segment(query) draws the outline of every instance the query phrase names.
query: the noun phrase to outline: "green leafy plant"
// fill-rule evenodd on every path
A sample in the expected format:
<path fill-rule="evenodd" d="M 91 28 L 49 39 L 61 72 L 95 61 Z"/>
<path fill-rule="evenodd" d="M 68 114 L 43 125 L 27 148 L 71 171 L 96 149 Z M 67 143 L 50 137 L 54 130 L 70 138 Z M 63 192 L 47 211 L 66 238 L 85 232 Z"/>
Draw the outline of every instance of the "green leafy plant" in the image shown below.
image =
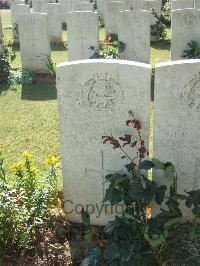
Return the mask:
<path fill-rule="evenodd" d="M 168 243 L 168 251 L 170 259 L 170 260 L 174 261 L 174 264 L 178 266 L 185 266 L 189 265 L 193 266 L 197 266 L 199 261 L 200 261 L 200 225 L 198 224 L 184 223 L 179 226 L 173 234 L 172 240 Z"/>
<path fill-rule="evenodd" d="M 43 60 L 47 68 L 49 69 L 50 73 L 54 76 L 56 76 L 56 62 L 53 61 L 49 55 L 44 55 L 44 56 Z"/>
<path fill-rule="evenodd" d="M 116 138 L 112 136 L 102 136 L 104 144 L 110 143 L 114 149 L 119 149 L 123 154 L 122 159 L 130 160 L 125 166 L 127 173 L 122 174 L 118 173 L 110 174 L 105 177 L 109 185 L 104 198 L 103 203 L 108 203 L 113 206 L 122 204 L 126 207 L 121 216 L 117 216 L 104 227 L 104 239 L 99 239 L 99 245 L 93 249 L 82 263 L 82 266 L 89 265 L 121 265 L 152 266 L 161 265 L 163 261 L 162 253 L 175 229 L 179 227 L 182 221 L 182 214 L 179 205 L 179 199 L 185 200 L 187 207 L 192 208 L 193 214 L 199 218 L 200 204 L 200 190 L 188 192 L 184 195 L 177 195 L 177 177 L 175 167 L 169 162 L 163 163 L 156 159 L 148 160 L 148 151 L 143 140 L 141 131 L 142 127 L 140 122 L 135 117 L 132 111 L 129 111 L 130 119 L 126 121 L 126 125 L 133 128 L 133 134 L 134 138 L 130 135 L 126 135 L 122 137 Z M 165 185 L 159 185 L 153 180 L 148 180 L 148 171 L 153 169 L 163 173 L 163 183 L 170 182 L 169 188 Z M 159 207 L 160 211 L 156 216 L 152 217 L 152 201 Z M 89 224 L 89 216 L 83 212 L 81 218 Z M 127 147 L 130 147 L 130 153 L 127 152 Z"/>
<path fill-rule="evenodd" d="M 154 16 L 156 20 L 156 23 L 152 25 L 151 26 L 151 36 L 156 40 L 162 39 L 163 40 L 165 39 L 167 35 L 166 26 L 162 21 L 162 17 L 158 16 L 154 9 L 152 9 L 152 13 Z"/>
<path fill-rule="evenodd" d="M 171 0 L 165 0 L 164 2 L 163 0 L 162 7 L 161 20 L 163 24 L 164 24 L 168 27 L 172 26 L 171 25 Z"/>
<path fill-rule="evenodd" d="M 90 0 L 90 1 L 93 6 L 94 10 L 97 10 L 97 1 L 95 0 Z"/>
<path fill-rule="evenodd" d="M 8 43 L 5 42 L 3 46 L 0 50 L 0 83 L 5 82 L 7 82 L 11 68 L 11 64 L 13 60 L 14 60 L 16 56 L 13 50 L 12 49 L 12 45 L 9 41 Z"/>
<path fill-rule="evenodd" d="M 10 70 L 8 78 L 8 83 L 10 86 L 19 85 L 28 85 L 33 83 L 33 74 L 29 71 L 25 69 L 19 69 L 17 70 Z"/>
<path fill-rule="evenodd" d="M 40 227 L 45 224 L 48 216 L 48 212 L 50 207 L 55 204 L 55 200 L 57 196 L 57 181 L 56 166 L 58 162 L 58 158 L 54 156 L 50 156 L 45 160 L 45 164 L 49 167 L 45 175 L 37 169 L 34 165 L 31 154 L 28 152 L 24 152 L 22 160 L 12 165 L 11 170 L 15 175 L 15 179 L 9 182 L 10 178 L 6 178 L 6 172 L 3 165 L 4 161 L 2 151 L 2 146 L 1 144 L 0 170 L 0 256 L 1 258 L 9 252 L 24 252 L 31 249 L 34 244 L 34 240 Z"/>
<path fill-rule="evenodd" d="M 200 46 L 197 41 L 192 41 L 194 40 L 190 41 L 187 45 L 187 49 L 183 51 L 182 57 L 184 58 L 191 59 L 199 59 L 200 57 Z"/>
<path fill-rule="evenodd" d="M 99 45 L 99 50 L 97 51 L 95 51 L 94 47 L 90 47 L 91 50 L 94 50 L 94 53 L 92 57 L 90 58 L 97 58 L 114 59 L 119 58 L 120 53 L 122 53 L 123 52 L 125 48 L 125 44 L 123 42 L 119 41 L 118 40 L 118 36 L 115 34 L 110 34 L 110 33 L 106 36 L 105 40 L 101 41 Z"/>

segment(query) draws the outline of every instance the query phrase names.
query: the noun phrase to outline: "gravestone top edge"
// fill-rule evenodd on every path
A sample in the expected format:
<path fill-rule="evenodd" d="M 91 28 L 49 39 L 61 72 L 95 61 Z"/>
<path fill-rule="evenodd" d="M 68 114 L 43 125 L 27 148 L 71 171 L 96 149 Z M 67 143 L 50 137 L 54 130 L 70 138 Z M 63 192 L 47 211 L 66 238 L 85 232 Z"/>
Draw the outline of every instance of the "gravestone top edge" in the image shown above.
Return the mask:
<path fill-rule="evenodd" d="M 78 14 L 82 13 L 86 14 L 84 13 L 98 14 L 98 12 L 94 11 L 74 11 L 70 12 L 67 12 L 65 13 L 69 15 L 70 13 L 70 15 L 74 14 Z"/>
<path fill-rule="evenodd" d="M 61 6 L 61 4 L 57 3 L 48 3 L 48 5 L 53 6 L 53 5 L 58 6 L 58 5 Z"/>
<path fill-rule="evenodd" d="M 39 12 L 32 12 L 29 14 L 25 14 L 22 16 L 30 16 L 31 13 L 31 15 L 34 14 L 32 15 L 42 16 L 40 15 L 45 16 L 43 15 L 48 16 L 48 14 L 47 13 Z"/>
<path fill-rule="evenodd" d="M 200 64 L 200 59 L 188 59 L 190 60 L 185 60 L 169 61 L 157 64 L 155 66 L 156 70 L 158 68 L 170 66 L 182 65 L 186 64 L 190 65 L 188 64 Z"/>
<path fill-rule="evenodd" d="M 185 11 L 192 11 L 198 13 L 196 12 L 200 12 L 200 9 L 192 8 L 184 8 L 182 9 L 176 9 L 172 10 L 172 14 L 175 13 L 179 13 Z"/>
<path fill-rule="evenodd" d="M 143 68 L 152 69 L 152 66 L 149 64 L 137 62 L 138 61 L 121 60 L 113 59 L 115 60 L 105 59 L 88 59 L 84 60 L 80 60 L 72 61 L 60 64 L 57 66 L 57 70 L 64 67 L 73 65 L 88 64 L 108 64 L 112 65 L 113 64 L 124 65 L 135 66 Z M 200 60 L 199 61 L 200 63 Z"/>
<path fill-rule="evenodd" d="M 134 10 L 125 10 L 118 12 L 121 13 L 143 13 L 147 14 L 147 13 L 151 14 L 152 13 L 148 10 L 132 9 Z"/>

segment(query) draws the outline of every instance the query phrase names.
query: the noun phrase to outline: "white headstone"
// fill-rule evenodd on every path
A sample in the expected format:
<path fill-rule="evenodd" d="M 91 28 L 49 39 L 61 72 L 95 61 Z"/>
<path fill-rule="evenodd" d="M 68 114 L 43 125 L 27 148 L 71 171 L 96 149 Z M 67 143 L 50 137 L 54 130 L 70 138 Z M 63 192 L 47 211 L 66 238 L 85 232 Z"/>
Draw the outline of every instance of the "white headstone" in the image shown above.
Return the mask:
<path fill-rule="evenodd" d="M 194 9 L 181 9 L 183 10 L 178 10 L 172 11 L 172 27 L 171 48 L 171 60 L 178 60 L 182 58 L 183 52 L 187 47 L 188 42 L 192 40 L 199 42 L 200 42 L 200 10 Z"/>
<path fill-rule="evenodd" d="M 62 42 L 62 24 L 61 9 L 61 5 L 56 3 L 49 3 L 48 6 L 48 14 L 49 24 L 50 38 L 51 42 L 58 43 Z"/>
<path fill-rule="evenodd" d="M 171 8 L 172 10 L 181 9 L 190 8 L 194 8 L 194 0 L 173 0 L 171 3 Z"/>
<path fill-rule="evenodd" d="M 97 9 L 100 15 L 104 22 L 105 18 L 106 4 L 108 2 L 114 1 L 112 0 L 102 0 L 104 1 L 100 0 L 97 0 Z"/>
<path fill-rule="evenodd" d="M 195 6 L 193 6 L 197 9 L 200 9 L 200 0 L 194 0 L 195 2 Z"/>
<path fill-rule="evenodd" d="M 154 131 L 154 157 L 164 162 L 170 162 L 174 164 L 177 170 L 178 184 L 178 192 L 183 193 L 185 189 L 188 191 L 200 188 L 200 88 L 200 60 L 182 60 L 175 62 L 171 62 L 160 64 L 156 66 L 155 85 L 155 100 L 154 98 L 155 113 L 154 122 L 155 120 Z"/>
<path fill-rule="evenodd" d="M 72 12 L 67 14 L 67 19 L 68 41 L 68 46 L 69 60 L 73 60 L 88 59 L 93 55 L 94 51 L 91 50 L 90 47 L 94 47 L 97 51 L 99 47 L 99 29 L 98 14 L 94 12 L 82 11 L 81 12 L 77 11 L 78 12 Z"/>
<path fill-rule="evenodd" d="M 20 47 L 21 53 L 22 67 L 31 71 L 36 72 L 47 72 L 49 71 L 44 61 L 47 56 L 51 57 L 50 42 L 49 36 L 48 19 L 48 15 L 46 14 L 33 12 L 29 15 L 22 15 L 19 20 L 19 33 Z"/>
<path fill-rule="evenodd" d="M 18 21 L 21 16 L 25 14 L 30 14 L 30 7 L 28 5 L 22 4 L 13 4 L 11 7 L 11 14 L 12 26 L 13 38 L 14 42 L 19 42 L 19 38 L 18 25 Z"/>
<path fill-rule="evenodd" d="M 25 4 L 25 0 L 13 0 L 10 2 L 10 6 L 18 4 Z"/>
<path fill-rule="evenodd" d="M 161 1 L 159 0 L 145 0 L 142 8 L 143 10 L 147 10 L 152 12 L 154 10 L 159 17 L 161 14 Z M 151 24 L 154 24 L 157 20 L 154 16 L 153 14 L 152 16 L 152 20 Z"/>
<path fill-rule="evenodd" d="M 119 12 L 127 9 L 126 7 L 126 3 L 122 1 L 113 1 L 109 2 L 105 2 L 105 27 L 106 33 L 118 34 L 118 30 L 119 16 Z"/>
<path fill-rule="evenodd" d="M 93 12 L 93 5 L 89 2 L 76 2 L 78 3 L 74 3 L 73 6 L 73 11 L 89 11 Z"/>
<path fill-rule="evenodd" d="M 73 11 L 73 7 L 72 2 L 71 0 L 58 0 L 58 2 L 61 6 L 62 18 L 62 22 L 65 23 L 66 23 L 66 13 L 72 12 Z"/>
<path fill-rule="evenodd" d="M 125 51 L 121 54 L 121 58 L 128 60 L 131 60 L 139 62 L 148 63 L 150 62 L 150 27 L 151 17 L 150 12 L 146 11 L 136 10 L 132 10 L 128 11 L 122 11 L 118 17 L 119 21 L 118 40 L 123 42 L 125 45 Z"/>
<path fill-rule="evenodd" d="M 83 2 L 87 2 L 87 0 L 58 0 L 58 2 L 61 6 L 62 16 L 62 22 L 65 23 L 66 23 L 67 12 L 68 13 L 73 12 L 73 5 L 77 3 Z"/>
<path fill-rule="evenodd" d="M 133 134 L 133 129 L 125 126 L 128 111 L 132 109 L 136 116 L 141 122 L 143 129 L 142 133 L 146 144 L 148 145 L 150 98 L 151 66 L 144 64 L 129 61 L 117 60 L 82 60 L 60 65 L 57 69 L 57 86 L 61 125 L 61 134 L 62 160 L 64 183 L 65 209 L 68 219 L 73 222 L 81 222 L 81 218 L 79 213 L 75 209 L 81 210 L 80 203 L 85 209 L 86 204 L 92 204 L 95 210 L 91 217 L 91 223 L 101 225 L 113 217 L 107 207 L 102 209 L 102 203 L 105 193 L 105 175 L 118 171 L 124 170 L 124 162 L 121 158 L 122 153 L 118 150 L 114 150 L 110 145 L 103 145 L 101 136 L 110 135 L 117 137 L 127 134 Z M 98 214 L 98 207 L 102 214 Z M 107 209 L 107 216 L 105 213 Z"/>
<path fill-rule="evenodd" d="M 142 9 L 144 5 L 145 0 L 126 0 L 127 5 L 128 9 L 132 10 L 133 9 L 137 9 L 142 10 Z"/>
<path fill-rule="evenodd" d="M 48 0 L 32 0 L 32 7 L 34 12 L 48 13 Z"/>
<path fill-rule="evenodd" d="M 152 12 L 153 9 L 159 17 L 161 14 L 161 1 L 159 0 L 126 0 L 127 2 L 128 9 L 134 10 L 135 9 L 142 10 L 146 10 Z M 152 14 L 151 24 L 155 24 L 156 20 L 154 16 Z"/>

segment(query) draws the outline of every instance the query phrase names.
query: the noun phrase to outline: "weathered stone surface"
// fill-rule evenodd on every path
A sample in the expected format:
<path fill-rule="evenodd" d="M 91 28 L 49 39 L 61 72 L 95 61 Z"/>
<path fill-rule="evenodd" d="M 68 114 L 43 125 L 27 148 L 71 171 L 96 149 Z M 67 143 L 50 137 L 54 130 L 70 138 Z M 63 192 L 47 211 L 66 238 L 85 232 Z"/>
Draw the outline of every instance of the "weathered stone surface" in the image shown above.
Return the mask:
<path fill-rule="evenodd" d="M 143 7 L 145 3 L 145 0 L 126 0 L 126 2 L 128 6 L 128 8 L 133 9 L 137 9 L 142 10 Z"/>
<path fill-rule="evenodd" d="M 62 22 L 65 23 L 66 23 L 67 13 L 73 12 L 73 5 L 77 3 L 86 2 L 88 1 L 86 0 L 58 0 L 58 3 L 61 4 L 62 18 Z"/>
<path fill-rule="evenodd" d="M 131 60 L 139 62 L 148 63 L 150 62 L 150 27 L 151 17 L 150 12 L 146 11 L 138 10 L 132 10 L 128 11 L 124 11 L 120 12 L 119 18 L 118 39 L 125 44 L 125 51 L 121 54 L 120 58 L 126 59 L 127 60 Z"/>
<path fill-rule="evenodd" d="M 183 52 L 187 47 L 188 42 L 192 40 L 199 42 L 200 42 L 200 10 L 194 9 L 185 9 L 181 10 L 178 10 L 172 11 L 172 28 L 171 49 L 171 60 L 178 60 L 182 58 Z"/>
<path fill-rule="evenodd" d="M 30 7 L 28 5 L 22 4 L 12 4 L 11 7 L 11 14 L 12 26 L 13 38 L 14 42 L 19 42 L 19 38 L 18 25 L 18 21 L 21 16 L 25 14 L 30 14 Z"/>
<path fill-rule="evenodd" d="M 47 72 L 49 71 L 44 61 L 45 56 L 51 56 L 50 43 L 48 23 L 48 15 L 46 14 L 33 12 L 29 15 L 22 15 L 19 19 L 19 33 L 20 47 L 21 53 L 22 67 L 31 71 L 36 72 Z"/>
<path fill-rule="evenodd" d="M 190 8 L 194 8 L 194 0 L 173 0 L 171 3 L 171 8 L 172 10 L 181 9 Z"/>
<path fill-rule="evenodd" d="M 113 150 L 112 146 L 102 144 L 102 136 L 111 134 L 115 137 L 124 136 L 124 134 L 135 134 L 132 128 L 126 127 L 125 122 L 128 119 L 127 112 L 132 109 L 136 116 L 141 122 L 143 128 L 142 133 L 145 142 L 148 146 L 150 98 L 151 66 L 145 64 L 128 61 L 118 60 L 85 60 L 83 61 L 76 61 L 60 65 L 57 69 L 57 86 L 61 125 L 61 134 L 62 160 L 64 183 L 65 209 L 68 219 L 73 222 L 81 222 L 80 214 L 74 211 L 68 213 L 79 204 L 86 206 L 86 204 L 92 204 L 95 209 L 91 217 L 91 224 L 103 224 L 108 220 L 114 218 L 108 205 L 107 206 L 107 215 L 105 215 L 106 207 L 102 210 L 102 201 L 105 194 L 105 175 L 118 171 L 122 171 L 126 162 L 121 159 L 122 153 L 118 150 Z M 98 218 L 98 207 L 102 212 Z M 79 212 L 82 207 L 79 205 Z M 132 155 L 134 158 L 134 150 Z"/>
<path fill-rule="evenodd" d="M 68 40 L 68 44 L 69 60 L 89 59 L 93 54 L 95 52 L 91 50 L 90 47 L 94 47 L 97 51 L 99 47 L 99 34 L 98 13 L 85 11 L 75 11 L 77 12 L 72 12 L 67 14 L 67 18 Z"/>
<path fill-rule="evenodd" d="M 193 6 L 197 9 L 200 9 L 200 0 L 195 0 L 195 6 Z"/>
<path fill-rule="evenodd" d="M 46 0 L 32 0 L 32 7 L 34 12 L 48 13 L 48 2 L 50 1 Z"/>
<path fill-rule="evenodd" d="M 74 3 L 73 6 L 73 11 L 89 11 L 93 12 L 93 5 L 89 2 L 76 2 L 78 3 Z"/>
<path fill-rule="evenodd" d="M 126 7 L 126 3 L 122 1 L 107 1 L 109 2 L 105 2 L 105 16 L 104 14 L 105 20 L 105 29 L 106 33 L 118 34 L 118 30 L 119 16 L 119 12 L 127 9 Z"/>
<path fill-rule="evenodd" d="M 65 23 L 66 23 L 66 14 L 73 11 L 73 7 L 72 2 L 71 0 L 58 0 L 58 2 L 61 6 L 62 18 L 62 22 Z"/>
<path fill-rule="evenodd" d="M 106 4 L 108 2 L 114 1 L 112 0 L 107 0 L 101 1 L 103 0 L 97 0 L 97 9 L 100 15 L 104 22 L 105 18 Z"/>
<path fill-rule="evenodd" d="M 25 4 L 25 0 L 14 0 L 10 1 L 10 6 L 14 4 L 14 5 L 17 4 Z"/>
<path fill-rule="evenodd" d="M 49 3 L 48 6 L 48 12 L 49 26 L 50 38 L 51 42 L 57 43 L 61 43 L 62 41 L 62 24 L 61 9 L 61 5 L 56 3 Z"/>
<path fill-rule="evenodd" d="M 154 145 L 154 157 L 164 162 L 172 162 L 176 167 L 178 179 L 178 191 L 182 193 L 186 190 L 199 189 L 200 187 L 200 70 L 200 60 L 181 60 L 176 62 L 171 62 L 160 64 L 156 66 L 155 85 L 155 98 L 154 102 L 155 106 Z"/>

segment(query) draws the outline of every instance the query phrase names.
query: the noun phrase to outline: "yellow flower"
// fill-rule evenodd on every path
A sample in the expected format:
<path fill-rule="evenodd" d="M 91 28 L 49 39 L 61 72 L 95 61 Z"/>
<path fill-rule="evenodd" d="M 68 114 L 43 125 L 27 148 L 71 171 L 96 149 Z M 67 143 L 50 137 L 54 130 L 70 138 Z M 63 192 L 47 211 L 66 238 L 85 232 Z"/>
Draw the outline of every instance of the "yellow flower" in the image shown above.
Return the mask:
<path fill-rule="evenodd" d="M 30 159 L 32 155 L 27 151 L 26 150 L 23 154 L 23 158 L 27 160 L 29 160 Z"/>
<path fill-rule="evenodd" d="M 54 166 L 58 163 L 59 159 L 57 156 L 48 155 L 44 162 L 44 164 L 51 166 Z"/>
<path fill-rule="evenodd" d="M 146 209 L 146 219 L 149 220 L 151 219 L 152 215 L 152 207 L 151 206 L 147 206 Z"/>
<path fill-rule="evenodd" d="M 35 174 L 36 174 L 37 170 L 38 169 L 34 166 L 31 166 L 29 170 L 30 173 Z"/>
<path fill-rule="evenodd" d="M 24 164 L 23 162 L 19 162 L 14 164 L 13 164 L 11 168 L 10 168 L 12 172 L 17 172 L 23 170 Z"/>
<path fill-rule="evenodd" d="M 1 150 L 6 147 L 6 145 L 1 143 L 0 144 L 0 150 Z"/>

